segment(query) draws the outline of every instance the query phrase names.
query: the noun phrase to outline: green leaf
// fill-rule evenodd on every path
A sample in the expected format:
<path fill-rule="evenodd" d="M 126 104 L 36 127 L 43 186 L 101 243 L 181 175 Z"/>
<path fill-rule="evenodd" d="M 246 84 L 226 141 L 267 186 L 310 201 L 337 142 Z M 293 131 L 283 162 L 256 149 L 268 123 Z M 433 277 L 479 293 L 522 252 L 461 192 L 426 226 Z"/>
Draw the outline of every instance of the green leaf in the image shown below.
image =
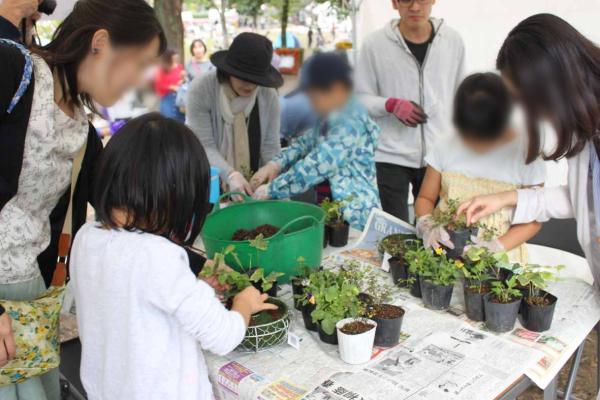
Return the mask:
<path fill-rule="evenodd" d="M 320 324 L 323 331 L 328 335 L 330 335 L 334 333 L 336 328 L 335 326 L 337 322 L 330 318 L 325 318 L 327 319 L 322 320 Z"/>

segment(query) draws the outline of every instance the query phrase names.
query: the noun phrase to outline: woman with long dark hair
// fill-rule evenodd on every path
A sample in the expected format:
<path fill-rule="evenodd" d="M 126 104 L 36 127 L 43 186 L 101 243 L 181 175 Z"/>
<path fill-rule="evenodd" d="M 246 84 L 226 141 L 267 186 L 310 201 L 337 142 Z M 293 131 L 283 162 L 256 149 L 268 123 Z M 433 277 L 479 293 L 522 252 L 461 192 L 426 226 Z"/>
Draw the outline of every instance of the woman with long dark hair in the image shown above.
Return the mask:
<path fill-rule="evenodd" d="M 506 207 L 516 207 L 513 224 L 535 221 L 544 222 L 552 218 L 575 218 L 578 226 L 578 239 L 585 253 L 597 286 L 600 285 L 600 111 L 600 48 L 564 20 L 549 14 L 539 14 L 526 19 L 510 32 L 499 53 L 497 65 L 515 97 L 523 104 L 528 121 L 529 139 L 528 161 L 531 162 L 542 153 L 541 144 L 540 122 L 547 121 L 552 125 L 556 133 L 556 148 L 548 155 L 543 155 L 546 160 L 568 159 L 569 168 L 568 185 L 560 187 L 517 190 L 495 195 L 478 197 L 462 205 L 458 212 L 466 212 L 469 224 Z"/>
<path fill-rule="evenodd" d="M 152 8 L 143 0 L 79 0 L 46 46 L 33 48 L 31 53 L 11 42 L 0 42 L 0 175 L 0 300 L 32 300 L 43 294 L 52 276 L 57 259 L 59 237 L 64 223 L 70 224 L 73 236 L 86 220 L 87 205 L 91 198 L 93 169 L 102 147 L 95 131 L 88 121 L 84 107 L 94 110 L 95 105 L 110 106 L 142 80 L 145 68 L 154 62 L 166 47 L 165 36 Z M 54 370 L 40 376 L 0 389 L 0 398 L 4 400 L 54 400 L 59 398 L 58 370 Z M 74 158 L 82 153 L 81 171 L 72 178 Z M 72 196 L 72 206 L 69 221 L 66 213 Z M 7 326 L 0 321 L 0 333 Z M 77 185 L 71 187 L 72 179 Z"/>

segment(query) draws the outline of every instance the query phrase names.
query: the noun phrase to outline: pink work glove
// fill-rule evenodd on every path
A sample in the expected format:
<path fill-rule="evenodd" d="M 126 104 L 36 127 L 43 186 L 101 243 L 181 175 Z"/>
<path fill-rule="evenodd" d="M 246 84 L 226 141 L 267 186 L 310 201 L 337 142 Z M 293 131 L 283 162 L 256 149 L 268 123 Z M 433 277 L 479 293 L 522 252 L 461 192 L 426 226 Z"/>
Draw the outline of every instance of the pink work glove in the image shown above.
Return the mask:
<path fill-rule="evenodd" d="M 389 98 L 384 105 L 387 112 L 393 114 L 405 125 L 411 127 L 417 127 L 417 125 L 426 123 L 428 118 L 421 106 L 420 106 L 414 102 L 402 99 L 394 98 Z"/>

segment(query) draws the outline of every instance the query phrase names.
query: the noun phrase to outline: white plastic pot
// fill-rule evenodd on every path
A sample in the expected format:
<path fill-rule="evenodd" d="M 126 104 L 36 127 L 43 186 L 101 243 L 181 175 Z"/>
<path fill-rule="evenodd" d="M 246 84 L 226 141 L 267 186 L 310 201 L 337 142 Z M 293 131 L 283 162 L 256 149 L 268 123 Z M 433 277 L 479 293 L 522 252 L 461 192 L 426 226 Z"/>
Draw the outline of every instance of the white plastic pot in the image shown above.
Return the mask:
<path fill-rule="evenodd" d="M 346 363 L 354 365 L 367 363 L 371 359 L 373 348 L 377 323 L 369 319 L 348 318 L 340 321 L 336 324 L 338 338 L 340 357 Z M 348 323 L 358 320 L 362 320 L 374 326 L 368 331 L 361 334 L 353 335 L 344 334 L 341 330 L 342 327 Z"/>

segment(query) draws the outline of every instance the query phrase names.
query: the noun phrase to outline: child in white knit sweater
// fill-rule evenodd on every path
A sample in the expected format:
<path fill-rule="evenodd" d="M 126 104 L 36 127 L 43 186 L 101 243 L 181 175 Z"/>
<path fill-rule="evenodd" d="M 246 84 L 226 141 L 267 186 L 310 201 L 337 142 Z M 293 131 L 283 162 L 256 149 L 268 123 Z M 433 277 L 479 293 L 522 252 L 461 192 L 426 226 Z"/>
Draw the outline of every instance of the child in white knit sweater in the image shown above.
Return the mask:
<path fill-rule="evenodd" d="M 99 164 L 95 191 L 98 222 L 89 223 L 80 230 L 73 245 L 71 269 L 82 348 L 81 378 L 89 399 L 120 400 L 181 399 L 206 400 L 213 398 L 202 348 L 221 355 L 232 351 L 242 340 L 252 314 L 276 306 L 264 303 L 267 296 L 250 287 L 234 298 L 231 311 L 227 310 L 216 297 L 214 291 L 206 282 L 198 280 L 190 268 L 187 255 L 182 246 L 192 243 L 198 234 L 208 211 L 209 165 L 203 148 L 192 132 L 183 125 L 156 114 L 150 114 L 130 121 L 109 143 Z"/>

